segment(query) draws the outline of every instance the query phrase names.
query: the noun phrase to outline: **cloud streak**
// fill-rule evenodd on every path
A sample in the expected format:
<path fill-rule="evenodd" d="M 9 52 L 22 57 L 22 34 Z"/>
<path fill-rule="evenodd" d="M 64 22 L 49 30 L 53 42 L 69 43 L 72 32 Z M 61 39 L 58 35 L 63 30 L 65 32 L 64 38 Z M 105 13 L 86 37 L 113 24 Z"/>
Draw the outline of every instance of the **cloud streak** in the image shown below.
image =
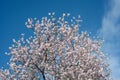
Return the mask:
<path fill-rule="evenodd" d="M 104 52 L 109 54 L 110 56 L 110 67 L 112 71 L 111 76 L 112 76 L 114 80 L 120 80 L 120 0 L 108 0 L 111 2 L 109 2 L 105 13 L 102 21 L 102 27 L 99 32 L 99 35 L 105 39 L 104 47 L 103 50 Z"/>

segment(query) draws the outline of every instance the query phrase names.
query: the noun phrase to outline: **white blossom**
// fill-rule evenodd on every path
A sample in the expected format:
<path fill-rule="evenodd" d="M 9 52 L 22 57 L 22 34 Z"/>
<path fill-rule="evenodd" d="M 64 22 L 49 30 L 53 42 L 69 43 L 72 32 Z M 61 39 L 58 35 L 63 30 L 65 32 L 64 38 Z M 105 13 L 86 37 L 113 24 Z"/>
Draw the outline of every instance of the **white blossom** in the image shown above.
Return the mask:
<path fill-rule="evenodd" d="M 9 61 L 10 69 L 0 70 L 0 80 L 40 80 L 38 79 L 47 80 L 111 80 L 110 75 L 110 71 L 108 67 L 109 66 L 107 62 L 106 63 L 106 58 L 102 51 L 101 52 L 101 47 L 102 41 L 97 39 L 91 39 L 89 35 L 85 32 L 80 33 L 79 26 L 80 26 L 79 22 L 81 21 L 81 17 L 79 15 L 77 20 L 74 16 L 71 22 L 67 21 L 66 16 L 70 17 L 69 16 L 70 14 L 63 13 L 62 17 L 58 18 L 54 17 L 56 13 L 52 12 L 54 13 L 48 13 L 49 16 L 51 16 L 49 20 L 47 17 L 43 17 L 40 22 L 40 20 L 28 18 L 28 20 L 26 23 L 27 28 L 32 29 L 34 34 L 35 35 L 31 36 L 27 39 L 24 38 L 24 34 L 22 34 L 22 38 L 21 39 L 17 41 L 13 38 L 13 45 L 15 46 L 9 47 L 11 55 L 10 62 Z"/>

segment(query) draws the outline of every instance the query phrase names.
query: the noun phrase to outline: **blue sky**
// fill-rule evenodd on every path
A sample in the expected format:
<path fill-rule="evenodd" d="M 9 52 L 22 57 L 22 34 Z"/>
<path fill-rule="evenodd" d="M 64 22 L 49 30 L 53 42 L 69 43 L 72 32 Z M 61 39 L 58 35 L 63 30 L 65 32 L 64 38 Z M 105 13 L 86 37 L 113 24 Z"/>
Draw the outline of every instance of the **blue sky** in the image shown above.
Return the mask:
<path fill-rule="evenodd" d="M 27 29 L 24 24 L 27 19 L 28 18 L 32 18 L 36 17 L 39 19 L 44 16 L 47 16 L 48 12 L 55 12 L 57 17 L 61 15 L 63 14 L 61 13 L 69 13 L 74 16 L 76 16 L 80 14 L 83 21 L 81 24 L 81 30 L 84 31 L 91 32 L 91 36 L 99 36 L 105 39 L 105 41 L 103 51 L 109 55 L 110 59 L 110 67 L 112 70 L 112 76 L 114 79 L 115 80 L 119 80 L 120 78 L 120 49 L 119 51 L 120 45 L 120 21 L 120 9 L 119 11 L 120 5 L 120 1 L 118 0 L 0 0 L 0 67 L 3 67 L 1 66 L 6 65 L 6 62 L 9 61 L 9 57 L 4 54 L 4 53 L 9 51 L 8 48 L 12 43 L 12 40 L 13 38 L 18 39 L 21 37 L 21 33 L 25 33 L 27 38 L 32 32 Z"/>

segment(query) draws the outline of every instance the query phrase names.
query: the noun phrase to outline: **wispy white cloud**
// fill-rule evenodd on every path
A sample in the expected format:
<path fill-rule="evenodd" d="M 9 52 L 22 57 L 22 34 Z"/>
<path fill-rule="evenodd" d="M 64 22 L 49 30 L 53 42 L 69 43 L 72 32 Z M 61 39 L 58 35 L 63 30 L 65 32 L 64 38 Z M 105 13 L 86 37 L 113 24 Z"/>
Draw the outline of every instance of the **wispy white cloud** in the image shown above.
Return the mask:
<path fill-rule="evenodd" d="M 109 1 L 108 4 L 110 5 L 108 5 L 102 21 L 102 28 L 100 29 L 100 33 L 99 35 L 103 37 L 105 39 L 104 48 L 103 47 L 104 52 L 108 53 L 110 56 L 110 67 L 112 71 L 111 77 L 112 76 L 114 80 L 120 80 L 120 0 L 107 0 Z"/>

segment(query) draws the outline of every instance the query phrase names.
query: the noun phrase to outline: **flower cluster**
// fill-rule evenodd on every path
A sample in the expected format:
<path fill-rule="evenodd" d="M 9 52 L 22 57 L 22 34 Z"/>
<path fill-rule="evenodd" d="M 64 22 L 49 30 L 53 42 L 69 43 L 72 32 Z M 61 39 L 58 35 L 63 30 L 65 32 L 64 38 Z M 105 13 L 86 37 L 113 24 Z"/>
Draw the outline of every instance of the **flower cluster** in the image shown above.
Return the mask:
<path fill-rule="evenodd" d="M 24 34 L 22 34 L 22 38 L 21 39 L 17 41 L 13 39 L 14 44 L 10 47 L 9 46 L 11 58 L 9 63 L 10 67 L 10 69 L 0 70 L 0 79 L 5 80 L 37 80 L 41 79 L 48 80 L 110 80 L 109 75 L 110 75 L 110 71 L 108 67 L 109 66 L 107 62 L 106 63 L 106 58 L 102 52 L 101 49 L 102 40 L 92 39 L 91 39 L 89 35 L 85 32 L 80 32 L 79 28 L 81 20 L 80 16 L 76 17 L 73 17 L 70 21 L 69 19 L 70 13 L 66 14 L 64 13 L 61 17 L 57 18 L 55 17 L 55 13 L 48 13 L 49 17 L 44 17 L 40 20 L 39 20 L 35 18 L 33 19 L 29 18 L 27 22 L 25 24 L 29 29 L 33 30 L 34 33 L 35 34 L 27 39 L 24 38 Z"/>

